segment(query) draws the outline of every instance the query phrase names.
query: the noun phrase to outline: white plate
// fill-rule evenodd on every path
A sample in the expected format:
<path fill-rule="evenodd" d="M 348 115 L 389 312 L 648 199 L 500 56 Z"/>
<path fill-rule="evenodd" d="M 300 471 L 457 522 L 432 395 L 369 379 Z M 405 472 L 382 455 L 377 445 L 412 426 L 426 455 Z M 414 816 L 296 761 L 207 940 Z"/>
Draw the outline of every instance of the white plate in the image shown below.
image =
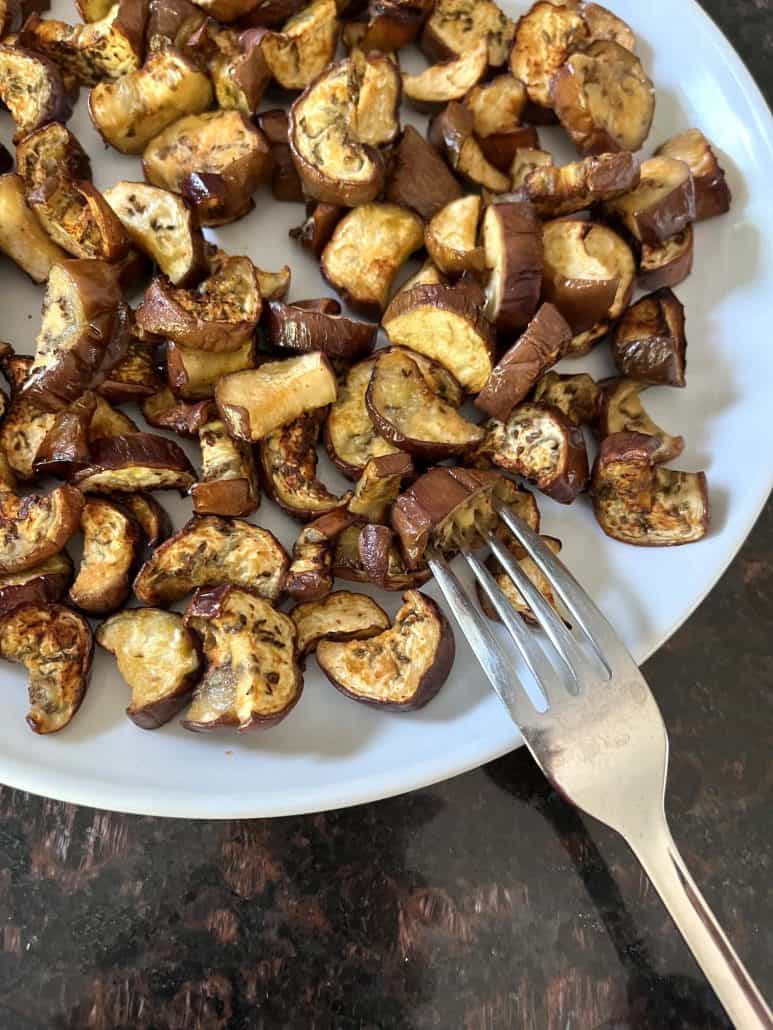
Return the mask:
<path fill-rule="evenodd" d="M 696 271 L 678 291 L 688 311 L 688 389 L 650 391 L 645 401 L 656 420 L 688 440 L 679 467 L 708 471 L 713 511 L 712 534 L 701 543 L 680 549 L 640 550 L 610 541 L 598 530 L 586 499 L 566 509 L 540 497 L 544 530 L 565 540 L 564 558 L 617 626 L 639 662 L 654 652 L 705 597 L 744 541 L 770 491 L 773 480 L 773 450 L 770 445 L 773 368 L 769 313 L 773 291 L 773 216 L 770 203 L 773 124 L 763 98 L 736 53 L 695 2 L 682 0 L 676 17 L 672 0 L 618 0 L 614 9 L 634 27 L 645 66 L 657 85 L 658 107 L 649 149 L 679 130 L 699 125 L 721 150 L 735 200 L 731 214 L 696 227 Z M 519 736 L 485 682 L 471 653 L 458 636 L 458 655 L 452 676 L 434 702 L 415 714 L 385 714 L 344 699 L 308 662 L 304 695 L 289 719 L 268 732 L 193 735 L 174 723 L 152 733 L 137 729 L 123 714 L 128 695 L 108 654 L 96 654 L 90 690 L 74 723 L 59 735 L 38 738 L 25 727 L 25 676 L 18 667 L 2 665 L 0 704 L 0 781 L 25 790 L 76 803 L 136 813 L 211 818 L 295 814 L 366 802 L 423 786 L 480 765 L 520 745 Z M 216 235 L 230 253 L 246 253 L 265 268 L 290 263 L 293 269 L 293 299 L 327 292 L 314 263 L 287 239 L 287 230 L 302 220 L 300 205 L 277 204 L 263 191 L 251 216 Z M 4 261 L 0 289 L 3 335 L 22 351 L 33 350 L 42 292 Z M 140 179 L 139 161 L 106 151 L 91 126 L 82 100 L 70 125 L 92 157 L 97 185 L 104 188 L 120 178 Z M 297 528 L 265 499 L 256 519 L 291 545 Z M 602 349 L 570 367 L 608 374 L 608 358 Z M 189 502 L 162 495 L 179 526 L 189 513 Z M 566 161 L 572 156 L 555 129 L 542 137 Z M 54 3 L 53 16 L 73 18 L 71 2 Z M 503 3 L 509 14 L 521 14 L 526 4 Z M 7 144 L 13 129 L 4 114 L 1 129 Z M 408 55 L 403 62 L 421 68 L 419 55 Z M 324 465 L 330 483 L 345 484 Z"/>

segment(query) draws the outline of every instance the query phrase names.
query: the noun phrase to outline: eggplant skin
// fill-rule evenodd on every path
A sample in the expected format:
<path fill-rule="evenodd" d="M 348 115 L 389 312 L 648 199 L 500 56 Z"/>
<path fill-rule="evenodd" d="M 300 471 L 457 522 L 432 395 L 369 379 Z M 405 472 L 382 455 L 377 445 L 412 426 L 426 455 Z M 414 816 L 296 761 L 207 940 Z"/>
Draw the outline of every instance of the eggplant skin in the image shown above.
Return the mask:
<path fill-rule="evenodd" d="M 358 360 L 366 356 L 372 351 L 379 325 L 332 314 L 325 311 L 271 300 L 267 305 L 263 324 L 268 344 L 277 349 L 300 353 L 318 350 L 331 359 L 340 359 L 350 362 Z"/>
<path fill-rule="evenodd" d="M 417 131 L 414 127 L 409 125 L 405 129 L 393 155 L 385 195 L 386 200 L 414 209 L 423 219 L 428 220 L 449 203 L 464 196 L 462 188 L 440 155 Z"/>
<path fill-rule="evenodd" d="M 29 495 L 21 497 L 6 489 L 0 492 L 0 574 L 17 573 L 33 568 L 45 560 L 61 551 L 79 527 L 83 498 L 73 486 L 65 485 L 56 488 L 47 495 Z"/>
<path fill-rule="evenodd" d="M 46 559 L 38 565 L 19 573 L 5 574 L 0 577 L 0 618 L 24 604 L 46 605 L 58 602 L 62 598 L 69 586 L 73 576 L 73 564 L 66 552 L 62 551 Z"/>
<path fill-rule="evenodd" d="M 0 48 L 0 98 L 10 111 L 16 126 L 15 143 L 35 130 L 51 122 L 66 122 L 72 113 L 73 99 L 65 87 L 61 73 L 54 63 L 42 55 L 24 48 L 2 44 Z"/>
<path fill-rule="evenodd" d="M 196 479 L 195 471 L 184 452 L 175 442 L 154 434 L 138 432 L 127 435 L 96 440 L 92 446 L 91 464 L 75 476 L 74 483 L 84 492 L 109 493 L 122 490 L 129 492 L 151 489 L 177 489 L 183 496 Z"/>

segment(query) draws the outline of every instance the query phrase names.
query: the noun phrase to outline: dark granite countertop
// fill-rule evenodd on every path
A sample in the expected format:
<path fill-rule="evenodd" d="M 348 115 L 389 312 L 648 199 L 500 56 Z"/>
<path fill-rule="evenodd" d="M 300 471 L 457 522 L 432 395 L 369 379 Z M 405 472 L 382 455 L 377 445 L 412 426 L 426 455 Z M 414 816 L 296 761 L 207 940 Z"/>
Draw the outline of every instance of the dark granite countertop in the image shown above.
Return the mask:
<path fill-rule="evenodd" d="M 114 815 L 0 789 L 0 1030 L 425 1030 L 585 1030 L 590 1029 L 705 1030 L 729 1025 L 641 871 L 618 838 L 598 825 L 583 821 L 552 792 L 523 750 L 472 773 L 411 795 L 346 811 L 271 821 L 200 823 Z M 773 783 L 771 702 L 773 677 L 773 504 L 769 506 L 741 553 L 710 598 L 645 669 L 663 711 L 673 745 L 668 805 L 675 837 L 717 915 L 768 998 L 773 997 Z M 773 0 L 703 0 L 771 98 L 773 94 Z"/>

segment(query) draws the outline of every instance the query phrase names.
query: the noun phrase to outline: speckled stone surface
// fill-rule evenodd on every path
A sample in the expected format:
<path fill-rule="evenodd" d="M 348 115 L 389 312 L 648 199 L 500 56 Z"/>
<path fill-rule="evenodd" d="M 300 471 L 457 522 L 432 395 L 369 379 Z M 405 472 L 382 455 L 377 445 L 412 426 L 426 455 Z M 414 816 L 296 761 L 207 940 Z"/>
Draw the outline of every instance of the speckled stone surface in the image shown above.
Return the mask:
<path fill-rule="evenodd" d="M 729 1025 L 643 875 L 622 844 L 599 825 L 583 822 L 550 790 L 522 750 L 472 774 L 405 797 L 342 812 L 265 822 L 191 823 L 106 814 L 0 790 L 0 1030 L 425 1030 L 587 1030 L 708 1030 Z M 676 839 L 714 909 L 768 997 L 773 997 L 773 762 L 773 636 L 773 506 L 769 506 L 736 562 L 706 603 L 645 669 L 668 723 L 674 750 L 668 804 Z M 739 49 L 769 97 L 773 94 L 773 2 L 769 0 L 706 0 L 705 5 Z"/>

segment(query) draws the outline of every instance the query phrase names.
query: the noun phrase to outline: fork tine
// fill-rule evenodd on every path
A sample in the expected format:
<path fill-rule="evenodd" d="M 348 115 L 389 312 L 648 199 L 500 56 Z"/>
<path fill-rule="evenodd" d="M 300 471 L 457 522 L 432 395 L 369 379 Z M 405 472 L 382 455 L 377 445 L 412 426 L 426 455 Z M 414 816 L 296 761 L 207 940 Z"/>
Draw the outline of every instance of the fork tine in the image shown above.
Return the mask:
<path fill-rule="evenodd" d="M 570 614 L 592 645 L 600 661 L 611 676 L 613 664 L 619 667 L 614 671 L 619 672 L 627 665 L 636 668 L 636 664 L 615 630 L 568 569 L 545 545 L 536 532 L 504 505 L 497 504 L 496 509 L 501 518 L 548 580 Z"/>
<path fill-rule="evenodd" d="M 526 724 L 534 718 L 530 700 L 520 684 L 512 668 L 512 657 L 508 655 L 481 614 L 470 600 L 457 577 L 442 557 L 434 555 L 429 558 L 428 563 L 449 607 L 493 688 L 511 716 L 519 727 Z"/>

